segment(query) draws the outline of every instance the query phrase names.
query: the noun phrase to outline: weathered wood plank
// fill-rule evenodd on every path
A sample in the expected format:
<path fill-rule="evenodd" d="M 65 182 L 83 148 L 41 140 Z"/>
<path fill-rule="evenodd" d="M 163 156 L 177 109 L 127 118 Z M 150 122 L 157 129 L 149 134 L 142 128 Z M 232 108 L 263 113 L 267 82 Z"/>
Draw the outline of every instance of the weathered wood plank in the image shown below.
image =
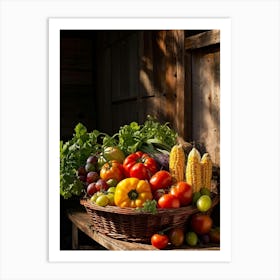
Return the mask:
<path fill-rule="evenodd" d="M 112 106 L 112 110 L 111 112 L 113 117 L 112 118 L 112 132 L 114 133 L 118 132 L 119 128 L 123 125 L 128 124 L 132 121 L 138 120 L 139 114 L 139 110 L 140 110 L 136 99 L 128 99 L 127 101 L 123 100 L 122 102 L 118 103 L 113 103 Z"/>
<path fill-rule="evenodd" d="M 155 56 L 154 52 L 155 46 L 154 47 L 155 39 L 155 31 L 146 30 L 148 31 L 141 31 L 139 34 L 138 44 L 139 54 L 139 116 L 139 121 L 144 122 L 148 114 L 159 118 L 160 105 L 159 92 L 157 88 L 156 88 L 154 75 L 155 68 L 154 64 L 155 60 Z"/>
<path fill-rule="evenodd" d="M 139 96 L 139 66 L 138 39 L 138 35 L 137 33 L 133 33 L 128 38 L 128 57 L 127 55 L 128 63 L 128 68 L 125 74 L 125 78 L 127 76 L 128 88 L 127 96 L 132 96 L 134 97 Z"/>
<path fill-rule="evenodd" d="M 82 38 L 62 38 L 60 42 L 61 46 L 61 51 L 60 64 L 62 70 L 79 71 L 92 71 L 93 69 L 92 58 L 93 60 L 92 43 L 92 39 Z"/>
<path fill-rule="evenodd" d="M 78 241 L 78 229 L 75 223 L 72 223 L 72 249 L 78 249 L 79 246 Z"/>
<path fill-rule="evenodd" d="M 112 113 L 111 95 L 112 87 L 111 78 L 113 71 L 111 65 L 112 53 L 110 48 L 108 48 L 103 50 L 98 58 L 98 64 L 99 70 L 97 73 L 97 96 L 98 94 L 97 100 L 97 104 L 96 109 L 98 113 L 96 114 L 99 116 L 98 121 L 98 125 L 97 129 L 108 133 L 112 133 L 112 116 L 111 111 Z M 106 111 L 106 113 L 103 112 Z"/>
<path fill-rule="evenodd" d="M 215 164 L 220 165 L 220 90 L 220 52 L 219 49 L 209 52 L 208 50 L 192 52 L 192 69 L 193 73 L 192 77 L 193 119 L 193 140 L 204 144 L 212 159 Z"/>
<path fill-rule="evenodd" d="M 92 74 L 93 73 L 88 71 L 72 70 L 61 70 L 61 81 L 60 81 L 62 85 L 72 85 L 91 86 L 93 83 Z"/>
<path fill-rule="evenodd" d="M 175 109 L 176 101 L 176 81 L 177 83 L 176 74 L 176 54 L 175 56 L 176 42 L 174 36 L 174 31 L 170 30 L 166 31 L 159 31 L 160 46 L 162 46 L 163 54 L 162 58 L 158 62 L 161 67 L 160 71 L 156 74 L 159 76 L 159 80 L 161 84 L 162 92 L 162 98 L 160 99 L 161 107 L 160 105 L 161 111 L 161 117 L 163 121 L 167 121 L 171 123 L 175 128 L 176 116 L 176 107 Z"/>
<path fill-rule="evenodd" d="M 124 38 L 111 46 L 112 54 L 112 90 L 111 88 L 112 96 L 112 101 L 115 102 L 126 98 L 137 97 L 138 95 L 139 82 L 138 75 L 138 46 L 137 33 L 133 34 Z"/>
<path fill-rule="evenodd" d="M 175 47 L 174 47 L 176 58 L 176 91 L 175 108 L 176 116 L 175 120 L 175 124 L 177 131 L 181 136 L 185 138 L 186 134 L 186 127 L 187 129 L 186 123 L 187 119 L 186 110 L 186 106 L 185 83 L 185 61 L 184 40 L 185 37 L 183 29 L 174 31 Z"/>
<path fill-rule="evenodd" d="M 153 62 L 154 64 L 153 49 L 153 32 L 151 31 L 141 31 L 139 35 L 139 41 L 138 39 L 139 44 L 138 49 L 139 47 L 139 68 L 140 92 L 140 96 L 153 96 L 155 95 L 154 88 L 154 82 L 153 75 L 154 67 Z"/>
<path fill-rule="evenodd" d="M 195 49 L 199 48 L 204 47 L 215 44 L 220 43 L 220 30 L 210 30 L 212 31 L 208 31 L 191 36 L 185 39 L 185 50 Z"/>
<path fill-rule="evenodd" d="M 111 64 L 104 64 L 103 66 L 108 72 L 108 74 L 111 70 L 111 74 L 109 78 L 108 76 L 106 81 L 110 86 L 111 84 L 111 88 L 109 88 L 109 95 L 112 100 L 112 101 L 117 100 L 121 97 L 121 66 L 124 67 L 123 64 L 125 63 L 121 63 L 121 45 L 118 43 L 113 45 L 109 48 L 107 49 L 111 51 L 111 61 L 107 62 Z"/>
<path fill-rule="evenodd" d="M 192 116 L 193 112 L 192 99 L 192 67 L 191 65 L 192 57 L 190 52 L 186 52 L 185 57 L 185 120 L 185 134 L 181 136 L 183 137 L 185 141 L 187 141 L 191 142 L 193 138 L 192 131 L 192 124 L 193 120 Z"/>
<path fill-rule="evenodd" d="M 163 122 L 169 122 L 176 130 L 176 116 L 177 112 L 176 111 L 177 82 L 177 72 L 178 68 L 177 65 L 177 61 L 178 39 L 175 35 L 176 31 L 170 30 L 163 30 L 159 31 L 155 31 L 153 34 L 153 60 L 154 84 L 154 88 L 155 94 L 157 101 L 156 105 L 158 114 L 157 117 Z"/>
<path fill-rule="evenodd" d="M 90 223 L 89 216 L 84 212 L 68 212 L 68 217 L 74 225 L 86 234 L 91 238 L 106 248 L 110 250 L 155 250 L 157 249 L 152 246 L 147 244 L 143 244 L 131 242 L 127 242 L 111 238 L 95 231 L 91 228 Z"/>

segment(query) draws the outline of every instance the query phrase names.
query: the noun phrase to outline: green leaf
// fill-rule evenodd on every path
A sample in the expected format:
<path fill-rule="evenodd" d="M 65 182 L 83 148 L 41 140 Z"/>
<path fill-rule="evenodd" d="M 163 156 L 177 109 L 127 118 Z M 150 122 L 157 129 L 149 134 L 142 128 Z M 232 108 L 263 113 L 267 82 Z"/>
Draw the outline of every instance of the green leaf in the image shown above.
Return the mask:
<path fill-rule="evenodd" d="M 130 125 L 131 128 L 135 131 L 139 130 L 140 128 L 140 127 L 137 122 L 131 122 Z"/>
<path fill-rule="evenodd" d="M 148 200 L 144 202 L 143 207 L 139 208 L 137 208 L 137 211 L 143 212 L 147 212 L 153 214 L 157 214 L 158 210 L 157 212 L 157 201 L 153 199 L 154 200 Z"/>
<path fill-rule="evenodd" d="M 87 129 L 86 128 L 83 124 L 79 123 L 78 123 L 75 128 L 74 130 L 76 134 L 76 135 L 78 138 L 87 133 Z"/>

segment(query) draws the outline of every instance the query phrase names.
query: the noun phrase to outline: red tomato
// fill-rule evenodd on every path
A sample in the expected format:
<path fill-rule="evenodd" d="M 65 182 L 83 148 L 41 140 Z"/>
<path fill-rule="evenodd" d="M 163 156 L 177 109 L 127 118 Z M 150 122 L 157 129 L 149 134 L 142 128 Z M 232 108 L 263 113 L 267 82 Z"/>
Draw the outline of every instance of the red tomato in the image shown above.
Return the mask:
<path fill-rule="evenodd" d="M 158 189 L 164 189 L 170 186 L 171 186 L 172 182 L 172 176 L 169 172 L 164 170 L 159 170 L 161 171 L 156 172 L 151 178 L 149 182 L 150 182 L 151 187 L 152 191 L 154 191 Z"/>
<path fill-rule="evenodd" d="M 129 173 L 129 177 L 133 177 L 137 178 L 141 180 L 149 180 L 150 176 L 150 174 L 148 170 L 144 164 L 142 163 L 135 163 L 131 168 Z"/>
<path fill-rule="evenodd" d="M 152 175 L 158 171 L 157 166 L 155 159 L 154 159 L 147 154 L 144 153 L 140 151 L 137 152 L 129 155 L 128 155 L 125 159 L 123 163 L 124 170 L 127 177 L 135 177 L 141 180 L 150 179 Z M 134 165 L 138 165 L 135 168 Z M 143 170 L 146 169 L 146 171 Z"/>
<path fill-rule="evenodd" d="M 179 199 L 173 196 L 172 194 L 168 193 L 169 194 L 165 194 L 159 198 L 158 203 L 159 208 L 178 208 L 180 207 L 180 203 Z"/>
<path fill-rule="evenodd" d="M 209 215 L 205 214 L 196 214 L 191 217 L 191 227 L 195 233 L 200 234 L 200 235 L 208 233 L 212 227 L 213 222 L 211 217 Z"/>
<path fill-rule="evenodd" d="M 169 239 L 167 235 L 163 234 L 155 233 L 157 234 L 154 234 L 151 238 L 151 244 L 155 247 L 159 249 L 163 249 L 164 248 L 168 245 Z"/>
<path fill-rule="evenodd" d="M 110 179 L 114 179 L 119 182 L 120 181 L 123 179 L 124 179 L 124 173 L 122 164 L 121 164 L 115 160 L 113 160 L 108 162 L 103 165 L 100 171 L 100 178 L 106 181 Z"/>
<path fill-rule="evenodd" d="M 175 185 L 171 187 L 170 193 L 174 196 L 178 198 L 180 201 L 180 205 L 182 206 L 186 206 L 192 203 L 192 187 L 188 184 L 186 182 L 180 181 L 182 182 L 179 182 Z"/>
<path fill-rule="evenodd" d="M 169 237 L 169 241 L 170 239 L 171 244 L 177 247 L 177 246 L 181 246 L 184 242 L 185 238 L 184 230 L 181 228 L 175 228 L 170 230 L 168 235 Z"/>
<path fill-rule="evenodd" d="M 148 169 L 151 173 L 151 176 L 157 172 L 158 170 L 157 163 L 155 159 L 151 157 L 147 154 L 143 154 L 142 157 L 141 157 L 144 164 Z"/>

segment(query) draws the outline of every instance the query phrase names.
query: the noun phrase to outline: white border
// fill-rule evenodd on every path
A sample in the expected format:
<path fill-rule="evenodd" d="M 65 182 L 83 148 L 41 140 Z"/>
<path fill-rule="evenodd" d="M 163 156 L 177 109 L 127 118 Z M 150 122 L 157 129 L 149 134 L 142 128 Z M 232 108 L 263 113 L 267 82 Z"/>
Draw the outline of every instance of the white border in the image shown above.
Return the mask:
<path fill-rule="evenodd" d="M 141 261 L 150 262 L 229 262 L 231 258 L 231 187 L 231 76 L 231 20 L 227 18 L 116 18 L 109 19 L 105 18 L 75 19 L 51 18 L 49 20 L 49 261 L 54 262 L 133 262 Z M 91 30 L 100 29 L 108 30 L 129 29 L 134 30 L 156 29 L 160 30 L 169 29 L 220 29 L 221 33 L 221 69 L 220 67 L 221 79 L 220 85 L 221 91 L 221 114 L 220 118 L 221 136 L 221 142 L 220 144 L 221 154 L 221 247 L 219 251 L 108 251 L 60 251 L 59 246 L 59 180 L 59 100 L 60 93 L 59 76 L 60 29 L 68 30 L 67 29 Z"/>
<path fill-rule="evenodd" d="M 279 203 L 279 88 L 279 33 L 280 8 L 278 0 L 227 0 L 219 1 L 189 0 L 157 1 L 149 0 L 135 1 L 102 0 L 64 1 L 42 0 L 38 1 L 24 0 L 0 0 L 0 141 L 1 149 L 0 156 L 0 279 L 110 279 L 210 279 L 246 279 L 273 280 L 280 279 L 279 260 Z M 228 263 L 128 263 L 64 263 L 48 263 L 48 185 L 48 62 L 48 17 L 73 18 L 117 17 L 185 17 L 200 18 L 229 16 L 232 20 L 232 176 L 232 261 Z"/>

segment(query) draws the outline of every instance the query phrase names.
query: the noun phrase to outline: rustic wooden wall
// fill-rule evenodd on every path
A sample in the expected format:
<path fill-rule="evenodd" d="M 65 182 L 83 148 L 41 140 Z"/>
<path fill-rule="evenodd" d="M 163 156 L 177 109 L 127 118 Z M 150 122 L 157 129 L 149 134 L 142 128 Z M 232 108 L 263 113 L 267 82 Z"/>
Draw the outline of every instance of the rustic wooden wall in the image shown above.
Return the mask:
<path fill-rule="evenodd" d="M 89 129 L 93 129 L 96 125 L 96 105 L 95 100 L 96 96 L 95 81 L 95 65 L 94 37 L 92 32 L 70 31 L 61 31 L 60 50 L 60 117 L 61 139 L 68 139 L 72 136 L 74 128 L 78 121 L 84 123 Z"/>
<path fill-rule="evenodd" d="M 63 130 L 63 135 L 72 136 L 74 125 L 79 121 L 83 122 L 89 129 L 97 129 L 112 134 L 116 132 L 121 125 L 134 121 L 143 122 L 148 114 L 153 115 L 163 122 L 167 122 L 188 142 L 202 142 L 206 147 L 215 163 L 219 165 L 220 151 L 220 110 L 220 67 L 220 45 L 219 30 L 148 30 L 144 31 L 130 30 L 108 31 L 80 31 L 77 37 L 73 32 L 71 36 L 61 36 L 61 126 Z"/>
<path fill-rule="evenodd" d="M 164 122 L 169 122 L 171 126 L 183 136 L 185 135 L 184 126 L 185 117 L 184 104 L 185 100 L 184 95 L 184 32 L 179 30 L 175 31 L 161 31 L 143 32 L 142 36 L 143 40 L 142 48 L 140 48 L 142 61 L 140 73 L 140 80 L 143 91 L 148 97 L 145 102 L 145 114 L 152 114 Z"/>
<path fill-rule="evenodd" d="M 189 129 L 189 135 L 192 141 L 203 143 L 207 151 L 209 152 L 214 163 L 218 165 L 220 164 L 220 35 L 219 30 L 211 30 L 188 36 L 185 41 L 186 55 L 186 82 L 185 95 L 187 96 L 188 104 L 186 108 L 190 108 L 187 114 L 191 120 L 191 129 Z"/>
<path fill-rule="evenodd" d="M 193 72 L 193 80 L 192 84 L 193 90 L 193 126 L 192 130 L 193 140 L 203 142 L 211 156 L 212 160 L 219 165 L 220 159 L 220 97 L 219 74 L 220 55 L 218 49 L 213 50 L 201 50 L 194 53 L 192 58 Z"/>

